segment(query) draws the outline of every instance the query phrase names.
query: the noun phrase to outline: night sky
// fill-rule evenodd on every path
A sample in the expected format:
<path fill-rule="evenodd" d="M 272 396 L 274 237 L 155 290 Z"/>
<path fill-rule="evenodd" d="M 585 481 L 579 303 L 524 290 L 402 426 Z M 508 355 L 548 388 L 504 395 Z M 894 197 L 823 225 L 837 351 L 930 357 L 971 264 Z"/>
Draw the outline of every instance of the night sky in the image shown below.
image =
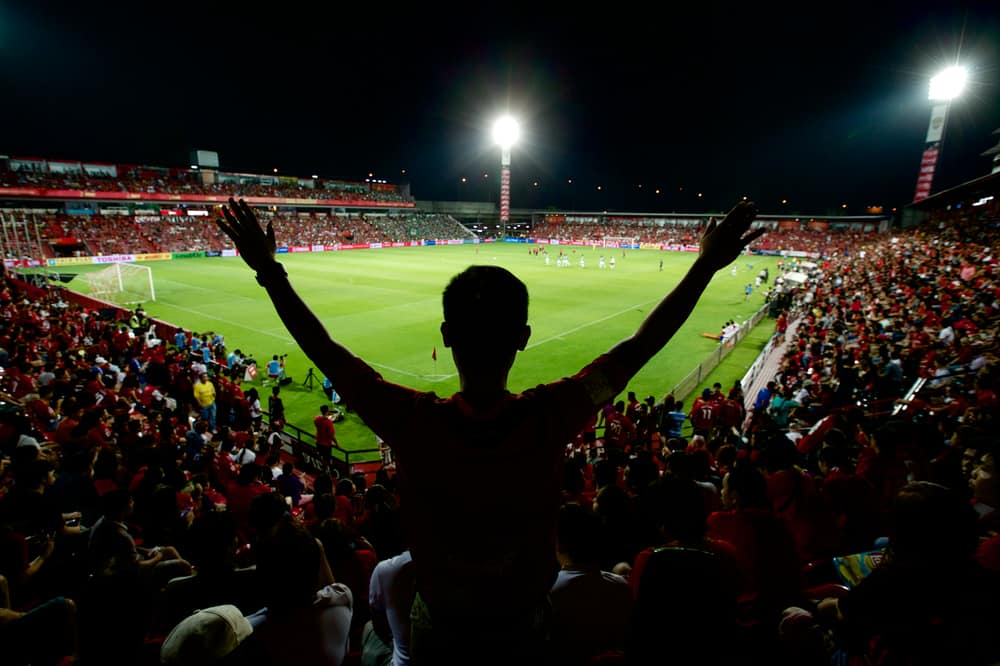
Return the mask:
<path fill-rule="evenodd" d="M 911 200 L 931 107 L 926 98 L 928 76 L 960 57 L 971 69 L 971 88 L 952 108 L 935 191 L 989 172 L 989 160 L 978 155 L 998 140 L 989 133 L 1000 125 L 1000 8 L 991 3 L 923 8 L 924 3 L 799 3 L 803 8 L 771 13 L 700 3 L 681 11 L 669 4 L 634 7 L 609 2 L 544 14 L 540 6 L 469 2 L 449 10 L 397 10 L 389 3 L 317 3 L 268 3 L 258 10 L 250 3 L 0 3 L 0 154 L 184 167 L 193 148 L 219 151 L 222 169 L 363 180 L 370 173 L 393 182 L 409 182 L 416 199 L 497 200 L 500 152 L 489 140 L 490 121 L 507 107 L 522 119 L 524 138 L 513 154 L 512 206 L 631 211 L 708 211 L 727 207 L 746 194 L 764 210 L 823 214 L 848 203 L 848 212 L 861 213 L 868 205 L 901 206 Z"/>

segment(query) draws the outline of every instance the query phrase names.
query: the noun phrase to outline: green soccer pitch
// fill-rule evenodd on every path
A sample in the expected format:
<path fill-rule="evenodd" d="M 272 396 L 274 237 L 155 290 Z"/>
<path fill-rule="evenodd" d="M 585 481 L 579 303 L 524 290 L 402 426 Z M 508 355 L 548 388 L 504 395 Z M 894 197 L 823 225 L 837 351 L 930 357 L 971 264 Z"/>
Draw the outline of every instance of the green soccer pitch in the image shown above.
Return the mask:
<path fill-rule="evenodd" d="M 441 292 L 452 276 L 472 264 L 494 264 L 507 268 L 527 284 L 530 299 L 529 317 L 532 333 L 526 350 L 518 355 L 508 383 L 513 392 L 573 374 L 587 362 L 633 332 L 652 307 L 679 281 L 696 256 L 692 253 L 633 250 L 548 246 L 550 263 L 530 252 L 534 244 L 485 244 L 278 255 L 293 284 L 333 337 L 373 365 L 387 380 L 448 396 L 460 388 L 452 358 L 440 341 Z M 157 300 L 143 304 L 150 315 L 197 332 L 223 332 L 228 350 L 238 348 L 257 359 L 261 370 L 274 354 L 288 354 L 285 371 L 294 381 L 281 389 L 289 422 L 311 432 L 312 420 L 325 400 L 318 381 L 311 391 L 302 386 L 312 364 L 298 348 L 278 318 L 264 290 L 256 284 L 251 270 L 238 258 L 201 258 L 151 262 Z M 690 317 L 670 342 L 628 385 L 641 399 L 650 394 L 659 399 L 716 347 L 718 342 L 700 335 L 704 332 L 717 334 L 727 319 L 744 320 L 763 305 L 764 295 L 756 288 L 748 301 L 743 291 L 765 265 L 775 278 L 777 257 L 743 256 L 734 264 L 718 272 Z M 338 441 L 346 449 L 363 449 L 375 446 L 375 438 L 352 411 L 337 426 Z M 570 266 L 557 268 L 555 258 L 561 248 L 570 255 Z M 599 256 L 616 259 L 616 268 L 598 269 Z M 718 380 L 728 387 L 745 372 L 744 368 Z M 76 280 L 69 286 L 85 290 L 84 280 Z M 260 391 L 264 409 L 269 389 Z M 765 319 L 760 326 L 773 329 L 773 323 Z"/>

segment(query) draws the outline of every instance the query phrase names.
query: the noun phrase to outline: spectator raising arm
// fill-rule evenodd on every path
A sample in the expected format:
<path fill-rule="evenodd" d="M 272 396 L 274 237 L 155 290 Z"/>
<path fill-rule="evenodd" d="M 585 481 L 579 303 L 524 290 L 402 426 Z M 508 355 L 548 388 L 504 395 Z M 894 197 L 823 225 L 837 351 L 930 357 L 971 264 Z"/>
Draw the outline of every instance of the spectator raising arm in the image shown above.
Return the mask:
<path fill-rule="evenodd" d="M 668 342 L 690 314 L 715 272 L 735 261 L 746 246 L 764 233 L 764 228 L 747 233 L 756 215 L 756 209 L 751 202 L 743 202 L 735 206 L 721 223 L 710 222 L 702 237 L 700 255 L 682 280 L 656 307 L 646 318 L 635 333 L 615 346 L 610 352 L 628 377 L 632 377 L 646 363 Z"/>
<path fill-rule="evenodd" d="M 360 360 L 344 347 L 332 339 L 320 321 L 301 299 L 289 282 L 284 267 L 274 259 L 276 247 L 274 228 L 271 222 L 267 222 L 266 231 L 262 229 L 253 210 L 241 199 L 238 203 L 230 197 L 230 205 L 222 207 L 224 218 L 217 223 L 232 240 L 245 262 L 256 271 L 256 279 L 266 290 L 279 316 L 302 350 L 319 368 L 326 377 L 338 377 L 337 391 L 350 403 L 356 396 L 350 381 Z"/>
<path fill-rule="evenodd" d="M 743 202 L 735 206 L 721 223 L 710 222 L 703 235 L 700 255 L 683 279 L 658 305 L 647 317 L 634 334 L 614 347 L 610 352 L 618 361 L 628 377 L 632 376 L 665 345 L 687 318 L 716 271 L 733 262 L 748 244 L 764 234 L 765 230 L 760 228 L 747 234 L 757 210 L 751 202 Z M 268 221 L 266 230 L 262 229 L 251 207 L 242 200 L 237 202 L 230 197 L 230 205 L 222 207 L 224 218 L 218 220 L 219 225 L 233 241 L 246 263 L 257 272 L 257 281 L 266 288 L 278 314 L 306 355 L 316 363 L 326 376 L 345 378 L 353 375 L 348 369 L 360 361 L 344 347 L 332 339 L 318 319 L 300 298 L 289 282 L 283 266 L 275 260 L 276 241 L 273 226 Z M 354 386 L 338 385 L 338 391 L 351 401 Z"/>

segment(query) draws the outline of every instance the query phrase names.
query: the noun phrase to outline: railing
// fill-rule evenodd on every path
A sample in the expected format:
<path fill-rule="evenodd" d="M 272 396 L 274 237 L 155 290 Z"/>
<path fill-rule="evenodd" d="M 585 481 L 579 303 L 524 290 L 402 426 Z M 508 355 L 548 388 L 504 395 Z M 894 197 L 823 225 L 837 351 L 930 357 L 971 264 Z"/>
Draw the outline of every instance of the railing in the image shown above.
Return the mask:
<path fill-rule="evenodd" d="M 285 423 L 280 435 L 283 451 L 294 456 L 302 463 L 313 471 L 326 470 L 327 462 L 319 455 L 314 433 L 309 432 L 289 423 Z M 382 448 L 373 448 L 353 450 L 344 449 L 338 446 L 333 446 L 332 451 L 333 455 L 330 462 L 343 476 L 348 475 L 352 472 L 352 466 L 359 463 L 372 461 L 360 459 L 368 454 L 376 454 L 378 460 L 382 460 Z M 270 429 L 270 415 L 265 410 L 263 416 Z"/>
<path fill-rule="evenodd" d="M 686 400 L 687 396 L 694 392 L 703 379 L 708 376 L 735 347 L 767 314 L 769 306 L 765 305 L 752 315 L 749 320 L 744 321 L 735 335 L 724 343 L 720 343 L 717 349 L 711 353 L 674 386 L 670 391 L 677 400 Z"/>

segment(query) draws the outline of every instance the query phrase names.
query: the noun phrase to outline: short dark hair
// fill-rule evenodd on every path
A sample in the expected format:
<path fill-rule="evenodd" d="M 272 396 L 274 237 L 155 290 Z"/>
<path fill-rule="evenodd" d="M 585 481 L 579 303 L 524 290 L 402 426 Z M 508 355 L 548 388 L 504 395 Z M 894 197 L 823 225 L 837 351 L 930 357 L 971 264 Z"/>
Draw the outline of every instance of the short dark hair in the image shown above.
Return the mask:
<path fill-rule="evenodd" d="M 560 550 L 577 563 L 588 563 L 597 562 L 600 556 L 601 523 L 598 517 L 578 504 L 574 503 L 569 503 L 562 506 L 559 511 L 557 525 L 557 538 Z"/>
<path fill-rule="evenodd" d="M 459 344 L 471 342 L 497 343 L 506 345 L 515 343 L 527 322 L 528 304 L 528 291 L 524 283 L 507 270 L 496 266 L 471 266 L 464 271 L 453 277 L 443 292 L 443 313 L 453 341 Z"/>
<path fill-rule="evenodd" d="M 128 504 L 132 497 L 131 492 L 126 488 L 116 488 L 105 493 L 101 499 L 103 515 L 110 516 L 123 515 L 127 510 Z"/>

